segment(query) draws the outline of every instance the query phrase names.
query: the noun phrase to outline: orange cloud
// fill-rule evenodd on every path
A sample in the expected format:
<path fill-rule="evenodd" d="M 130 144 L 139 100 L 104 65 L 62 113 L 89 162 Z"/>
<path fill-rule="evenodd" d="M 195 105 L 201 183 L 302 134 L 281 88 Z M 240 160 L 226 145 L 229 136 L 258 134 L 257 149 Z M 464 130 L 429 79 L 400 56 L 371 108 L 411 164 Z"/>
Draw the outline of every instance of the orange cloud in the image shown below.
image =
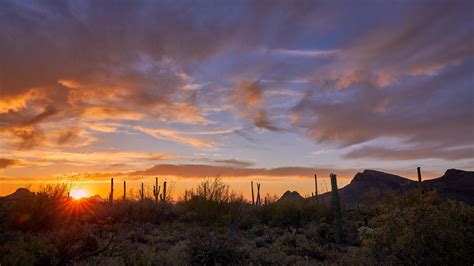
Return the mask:
<path fill-rule="evenodd" d="M 266 111 L 263 104 L 263 94 L 262 89 L 258 81 L 244 81 L 239 84 L 234 90 L 231 99 L 234 103 L 236 112 L 243 117 L 251 119 L 255 127 L 269 130 L 274 131 L 281 130 L 270 122 Z"/>
<path fill-rule="evenodd" d="M 162 153 L 154 153 L 132 152 L 122 151 L 100 152 L 67 152 L 55 149 L 44 149 L 42 150 L 18 151 L 0 152 L 0 157 L 7 156 L 20 167 L 51 165 L 57 163 L 62 163 L 80 166 L 100 166 L 125 164 L 136 165 L 147 165 L 150 161 L 174 159 L 179 158 L 174 155 Z"/>
<path fill-rule="evenodd" d="M 8 145 L 8 147 L 23 150 L 29 150 L 38 147 L 58 147 L 66 145 L 69 147 L 80 147 L 89 145 L 95 142 L 96 138 L 87 131 L 80 128 L 71 127 L 71 128 L 65 130 L 59 129 L 55 125 L 52 129 L 48 129 L 47 134 L 37 126 L 24 126 L 11 129 L 0 129 L 0 136 L 3 136 L 0 142 Z"/>
<path fill-rule="evenodd" d="M 105 120 L 109 119 L 120 120 L 140 120 L 145 116 L 142 114 L 137 112 L 124 109 L 110 106 L 92 106 L 94 107 L 89 107 L 84 110 L 82 117 L 87 118 L 98 120 Z"/>
<path fill-rule="evenodd" d="M 28 100 L 29 101 L 31 101 L 43 97 L 43 95 L 39 90 L 35 89 L 30 89 L 25 92 L 17 94 L 10 95 L 6 94 L 1 96 L 0 101 L 0 114 L 4 113 L 13 112 L 17 112 L 27 107 Z"/>

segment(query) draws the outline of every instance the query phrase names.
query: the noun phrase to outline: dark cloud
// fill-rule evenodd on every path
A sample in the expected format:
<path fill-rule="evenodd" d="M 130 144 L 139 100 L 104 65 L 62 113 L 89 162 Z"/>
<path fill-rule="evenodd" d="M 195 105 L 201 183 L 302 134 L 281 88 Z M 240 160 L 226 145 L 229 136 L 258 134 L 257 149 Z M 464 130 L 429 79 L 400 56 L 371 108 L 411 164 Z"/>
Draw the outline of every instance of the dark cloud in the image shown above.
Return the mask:
<path fill-rule="evenodd" d="M 186 3 L 137 1 L 131 2 L 121 1 L 114 3 L 91 1 L 53 1 L 33 2 L 1 1 L 0 6 L 0 55 L 2 59 L 0 65 L 0 130 L 8 132 L 24 123 L 44 131 L 50 130 L 43 127 L 42 123 L 100 119 L 127 120 L 148 119 L 196 124 L 207 124 L 198 102 L 182 100 L 194 98 L 179 89 L 191 82 L 187 74 L 195 69 L 195 65 L 225 51 L 233 50 L 235 54 L 242 53 L 259 45 L 268 46 L 280 45 L 291 42 L 291 37 L 298 34 L 295 28 L 317 30 L 319 23 L 307 23 L 326 19 L 323 4 L 317 9 L 306 8 L 312 3 L 298 3 L 274 2 L 270 5 L 256 2 L 222 3 Z M 274 130 L 278 129 L 268 122 L 267 115 L 263 110 L 255 114 L 255 123 L 258 127 Z M 22 136 L 19 146 L 30 149 L 41 142 L 25 142 Z M 276 30 L 270 33 L 267 28 L 270 21 Z M 276 13 L 280 19 L 271 19 Z M 5 137 L 16 137 L 11 134 Z"/>
<path fill-rule="evenodd" d="M 24 149 L 30 149 L 37 146 L 41 145 L 45 140 L 45 136 L 42 130 L 41 130 L 37 127 L 24 127 L 22 128 L 17 128 L 7 133 L 9 134 L 6 135 L 14 136 L 20 139 L 19 140 L 19 141 L 14 144 L 13 146 L 23 150 Z"/>
<path fill-rule="evenodd" d="M 0 158 L 0 169 L 4 169 L 15 165 L 19 163 L 19 161 L 10 159 Z"/>
<path fill-rule="evenodd" d="M 293 110 L 295 125 L 307 130 L 307 133 L 317 141 L 336 143 L 343 147 L 381 139 L 377 148 L 368 144 L 353 150 L 347 154 L 345 158 L 406 159 L 439 158 L 449 160 L 454 160 L 472 157 L 472 149 L 468 147 L 473 145 L 474 123 L 473 95 L 472 85 L 474 81 L 472 76 L 474 48 L 471 32 L 474 28 L 470 13 L 473 3 L 457 1 L 452 4 L 442 3 L 428 6 L 422 5 L 403 20 L 398 20 L 388 23 L 380 23 L 377 28 L 369 33 L 360 35 L 346 48 L 341 50 L 338 59 L 314 73 L 314 87 Z M 410 148 L 392 148 L 383 144 L 382 138 L 396 138 L 400 145 L 409 145 Z"/>
<path fill-rule="evenodd" d="M 430 147 L 417 147 L 398 149 L 394 149 L 372 146 L 365 146 L 352 150 L 343 156 L 346 158 L 351 159 L 363 159 L 392 160 L 416 160 L 422 158 L 433 158 L 447 160 L 459 160 L 472 158 L 474 155 L 474 147 L 455 148 L 449 149 Z"/>
<path fill-rule="evenodd" d="M 269 122 L 269 118 L 265 109 L 263 98 L 263 93 L 261 85 L 258 81 L 242 81 L 234 90 L 233 95 L 231 99 L 235 106 L 236 112 L 245 118 L 250 119 L 255 127 L 272 131 L 278 131 L 281 129 Z"/>
<path fill-rule="evenodd" d="M 217 166 L 197 164 L 181 164 L 177 165 L 173 164 L 159 164 L 145 170 L 128 173 L 126 174 L 138 176 L 143 175 L 171 175 L 186 178 L 196 178 L 222 176 L 223 177 L 244 177 L 255 176 L 278 177 L 305 177 L 312 178 L 316 172 L 317 173 L 322 176 L 329 176 L 329 173 L 336 172 L 343 177 L 348 177 L 357 171 L 353 169 L 338 170 L 304 167 L 293 167 L 263 168 L 249 168 L 245 166 Z"/>
<path fill-rule="evenodd" d="M 299 119 L 298 125 L 307 129 L 309 134 L 317 140 L 322 141 L 336 142 L 343 146 L 348 146 L 386 137 L 398 138 L 403 143 L 413 145 L 414 149 L 423 149 L 434 148 L 431 156 L 439 152 L 437 156 L 442 157 L 451 157 L 449 149 L 461 146 L 472 145 L 474 115 L 472 107 L 473 101 L 471 86 L 474 80 L 468 73 L 472 67 L 473 63 L 465 63 L 464 65 L 456 66 L 446 70 L 434 77 L 416 82 L 412 85 L 402 85 L 396 88 L 384 90 L 356 87 L 343 91 L 333 92 L 341 96 L 336 101 L 331 99 L 314 95 L 305 98 L 294 110 Z M 423 152 L 420 155 L 429 153 Z M 447 152 L 446 156 L 442 153 Z"/>
<path fill-rule="evenodd" d="M 399 149 L 386 156 L 380 153 L 394 150 L 386 146 L 379 150 L 369 147 L 352 150 L 346 158 L 362 157 L 399 158 L 438 158 L 454 160 L 470 154 L 463 147 L 472 145 L 473 127 L 473 40 L 472 1 L 428 2 L 354 5 L 320 1 L 243 1 L 233 3 L 122 1 L 111 3 L 103 1 L 0 1 L 0 18 L 0 137 L 12 147 L 30 149 L 38 146 L 70 145 L 74 142 L 92 143 L 89 133 L 87 126 L 102 122 L 137 124 L 141 122 L 176 122 L 201 126 L 211 124 L 200 104 L 214 102 L 223 95 L 238 115 L 250 121 L 253 127 L 273 131 L 281 131 L 285 127 L 274 121 L 288 115 L 285 108 L 272 108 L 263 96 L 262 80 L 269 78 L 284 81 L 305 79 L 311 88 L 291 113 L 295 126 L 304 129 L 313 140 L 349 146 L 388 137 L 415 147 L 419 152 Z M 183 89 L 194 82 L 192 75 L 216 71 L 217 80 L 203 92 Z M 161 128 L 147 133 L 168 140 L 186 142 L 198 147 L 215 146 L 198 141 Z M 235 130 L 236 134 L 253 139 L 245 130 Z M 78 129 L 74 133 L 63 127 Z M 216 60 L 217 67 L 208 62 Z"/>
<path fill-rule="evenodd" d="M 35 116 L 24 124 L 27 126 L 31 125 L 35 125 L 37 124 L 43 120 L 47 119 L 47 118 L 56 114 L 60 111 L 53 106 L 48 106 L 44 111 Z"/>
<path fill-rule="evenodd" d="M 424 2 L 414 2 L 409 10 L 403 10 L 403 20 L 398 16 L 381 21 L 368 31 L 354 37 L 345 44 L 343 49 L 339 50 L 337 58 L 322 69 L 318 69 L 313 75 L 313 79 L 333 88 L 342 89 L 356 85 L 376 87 L 385 87 L 401 81 L 401 79 L 413 76 L 433 75 L 447 66 L 460 64 L 474 53 L 472 30 L 474 30 L 474 24 L 471 19 L 473 6 L 472 2 L 466 1 L 454 1 L 452 2 L 440 2 L 428 5 Z"/>
<path fill-rule="evenodd" d="M 235 159 L 229 159 L 225 160 L 214 160 L 214 162 L 224 164 L 229 166 L 240 167 L 249 167 L 254 165 L 254 163 L 245 161 L 243 161 Z"/>
<path fill-rule="evenodd" d="M 60 133 L 60 134 L 57 140 L 57 143 L 61 145 L 66 143 L 70 141 L 76 137 L 78 133 L 77 130 L 67 130 L 65 131 Z"/>

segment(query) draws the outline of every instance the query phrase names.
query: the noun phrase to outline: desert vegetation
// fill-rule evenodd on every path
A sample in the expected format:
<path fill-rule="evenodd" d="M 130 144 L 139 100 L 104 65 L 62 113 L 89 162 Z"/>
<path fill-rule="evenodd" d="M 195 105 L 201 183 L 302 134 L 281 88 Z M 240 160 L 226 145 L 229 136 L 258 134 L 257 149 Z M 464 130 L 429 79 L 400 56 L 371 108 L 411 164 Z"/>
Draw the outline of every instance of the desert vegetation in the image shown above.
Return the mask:
<path fill-rule="evenodd" d="M 388 193 L 384 198 L 363 207 L 349 207 L 339 202 L 337 190 L 333 190 L 331 202 L 320 201 L 314 198 L 302 199 L 267 197 L 261 200 L 259 193 L 256 201 L 248 201 L 217 178 L 204 181 L 195 188 L 184 192 L 179 199 L 172 201 L 166 189 L 166 184 L 159 185 L 157 178 L 152 195 L 146 195 L 143 190 L 138 197 L 113 194 L 113 181 L 108 201 L 99 201 L 94 198 L 78 200 L 70 199 L 66 186 L 46 187 L 35 193 L 24 190 L 17 191 L 15 197 L 2 198 L 0 205 L 0 265 L 216 265 L 271 265 L 354 264 L 358 265 L 393 264 L 431 265 L 439 264 L 471 265 L 474 260 L 474 208 L 461 202 L 437 198 L 435 191 L 420 193 L 416 191 L 402 195 Z"/>

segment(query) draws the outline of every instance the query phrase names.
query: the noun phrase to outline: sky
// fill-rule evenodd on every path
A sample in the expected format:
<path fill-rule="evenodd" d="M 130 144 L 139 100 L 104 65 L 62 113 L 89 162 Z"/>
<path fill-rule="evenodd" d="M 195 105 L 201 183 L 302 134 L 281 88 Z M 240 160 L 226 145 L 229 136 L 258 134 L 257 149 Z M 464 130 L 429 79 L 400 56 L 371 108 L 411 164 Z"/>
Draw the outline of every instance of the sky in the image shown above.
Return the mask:
<path fill-rule="evenodd" d="M 338 173 L 340 186 L 345 186 L 356 173 L 365 169 L 375 169 L 413 178 L 419 165 L 426 179 L 441 176 L 448 167 L 474 171 L 474 34 L 474 1 L 300 1 L 27 1 L 5 1 L 0 2 L 0 195 L 10 194 L 19 186 L 37 188 L 46 184 L 67 182 L 82 187 L 91 194 L 107 195 L 111 176 L 118 182 L 126 180 L 136 192 L 142 181 L 150 190 L 155 176 L 171 185 L 175 197 L 204 179 L 220 176 L 237 192 L 249 197 L 251 180 L 262 183 L 262 194 L 280 194 L 287 190 L 296 190 L 305 196 L 313 193 L 313 174 L 319 175 L 319 193 L 327 191 L 329 172 Z"/>

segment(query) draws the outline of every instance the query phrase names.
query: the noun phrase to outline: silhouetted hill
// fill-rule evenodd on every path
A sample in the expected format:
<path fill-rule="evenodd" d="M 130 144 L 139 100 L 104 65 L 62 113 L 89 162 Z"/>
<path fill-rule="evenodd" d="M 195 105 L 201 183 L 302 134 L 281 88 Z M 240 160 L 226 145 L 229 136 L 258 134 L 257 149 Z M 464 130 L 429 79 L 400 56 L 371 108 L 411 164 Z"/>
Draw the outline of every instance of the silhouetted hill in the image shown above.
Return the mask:
<path fill-rule="evenodd" d="M 100 195 L 95 195 L 93 196 L 92 196 L 88 198 L 87 199 L 91 201 L 103 203 L 108 201 L 107 200 L 102 198 Z"/>
<path fill-rule="evenodd" d="M 417 181 L 411 180 L 400 176 L 373 170 L 366 170 L 361 173 L 357 173 L 350 184 L 338 190 L 342 204 L 350 205 L 365 204 L 370 204 L 372 200 L 377 200 L 391 192 L 396 193 L 404 193 L 418 189 Z M 474 172 L 454 169 L 448 169 L 442 177 L 434 179 L 423 181 L 423 186 L 424 190 L 436 190 L 440 197 L 463 201 L 474 206 Z M 324 201 L 330 201 L 331 197 L 330 192 L 318 196 Z"/>
<path fill-rule="evenodd" d="M 278 202 L 290 200 L 296 200 L 305 199 L 296 191 L 290 191 L 288 190 L 282 195 L 278 201 Z"/>
<path fill-rule="evenodd" d="M 16 199 L 21 199 L 30 196 L 34 195 L 35 194 L 28 189 L 26 188 L 18 188 L 15 192 L 6 196 L 2 197 L 3 200 Z"/>
<path fill-rule="evenodd" d="M 448 169 L 442 177 L 435 179 L 424 181 L 423 185 L 425 189 L 436 190 L 441 197 L 453 199 L 463 201 L 469 204 L 474 205 L 474 171 L 466 171 L 455 169 Z"/>

